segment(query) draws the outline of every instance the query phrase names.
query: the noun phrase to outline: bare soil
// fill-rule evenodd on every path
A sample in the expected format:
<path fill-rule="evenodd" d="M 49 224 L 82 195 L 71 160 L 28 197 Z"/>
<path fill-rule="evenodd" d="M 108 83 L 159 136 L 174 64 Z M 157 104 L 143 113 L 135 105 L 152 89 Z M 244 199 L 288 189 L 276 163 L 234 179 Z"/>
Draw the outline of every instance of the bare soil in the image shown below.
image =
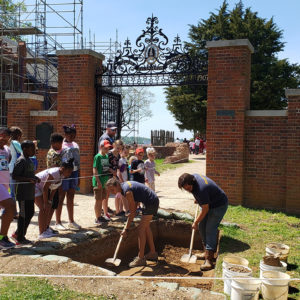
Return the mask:
<path fill-rule="evenodd" d="M 228 269 L 233 272 L 242 273 L 247 273 L 250 271 L 242 266 L 230 266 Z"/>
<path fill-rule="evenodd" d="M 167 244 L 165 245 L 161 242 L 157 243 L 156 244 L 159 255 L 159 260 L 156 262 L 147 261 L 147 266 L 141 267 L 129 268 L 128 264 L 132 259 L 126 259 L 122 261 L 122 265 L 117 268 L 115 267 L 109 269 L 117 273 L 122 276 L 155 276 L 182 277 L 186 276 L 191 277 L 193 276 L 198 277 L 200 276 L 205 277 L 214 277 L 214 270 L 204 272 L 200 271 L 200 266 L 205 262 L 199 260 L 194 264 L 188 263 L 184 263 L 180 261 L 181 255 L 188 254 L 189 250 L 188 248 L 180 247 L 176 247 L 172 245 Z M 194 287 L 204 289 L 211 289 L 214 280 L 170 280 L 176 282 L 183 286 Z"/>
<path fill-rule="evenodd" d="M 264 256 L 263 258 L 264 264 L 271 266 L 277 267 L 281 267 L 281 263 L 279 257 L 269 256 Z"/>

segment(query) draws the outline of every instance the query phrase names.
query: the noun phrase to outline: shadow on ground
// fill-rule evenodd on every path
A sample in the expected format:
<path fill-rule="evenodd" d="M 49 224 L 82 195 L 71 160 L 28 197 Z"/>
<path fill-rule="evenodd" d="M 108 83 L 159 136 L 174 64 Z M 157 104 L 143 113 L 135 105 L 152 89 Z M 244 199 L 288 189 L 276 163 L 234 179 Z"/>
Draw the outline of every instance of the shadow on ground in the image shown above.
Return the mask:
<path fill-rule="evenodd" d="M 231 253 L 238 252 L 242 252 L 246 250 L 250 249 L 250 245 L 241 241 L 237 239 L 232 238 L 227 236 L 221 236 L 220 245 L 220 253 L 225 253 L 229 252 Z"/>

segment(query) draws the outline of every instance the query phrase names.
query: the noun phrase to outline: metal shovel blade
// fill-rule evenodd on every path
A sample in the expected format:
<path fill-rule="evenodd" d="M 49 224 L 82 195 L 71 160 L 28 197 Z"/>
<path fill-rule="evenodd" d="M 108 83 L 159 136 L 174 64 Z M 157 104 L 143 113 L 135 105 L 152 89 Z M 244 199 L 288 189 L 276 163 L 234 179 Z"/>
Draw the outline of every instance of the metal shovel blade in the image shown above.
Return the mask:
<path fill-rule="evenodd" d="M 120 265 L 121 261 L 120 259 L 109 258 L 107 259 L 106 259 L 105 263 L 110 266 L 114 266 L 118 267 Z"/>
<path fill-rule="evenodd" d="M 197 259 L 197 257 L 195 255 L 185 254 L 181 257 L 181 262 L 186 263 L 196 263 Z"/>

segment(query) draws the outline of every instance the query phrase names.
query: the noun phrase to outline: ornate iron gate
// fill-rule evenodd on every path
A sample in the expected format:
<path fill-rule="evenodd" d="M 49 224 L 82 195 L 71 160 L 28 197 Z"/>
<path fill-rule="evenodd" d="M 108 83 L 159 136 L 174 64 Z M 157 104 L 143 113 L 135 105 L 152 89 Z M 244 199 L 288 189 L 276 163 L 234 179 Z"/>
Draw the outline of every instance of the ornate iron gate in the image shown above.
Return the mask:
<path fill-rule="evenodd" d="M 95 131 L 96 135 L 96 144 L 95 148 L 97 154 L 98 150 L 98 141 L 101 135 L 105 132 L 106 128 L 108 122 L 112 121 L 116 122 L 118 127 L 117 131 L 116 138 L 120 138 L 121 126 L 121 120 L 122 106 L 121 95 L 112 91 L 108 89 L 103 88 L 100 86 L 96 86 L 96 96 L 97 94 L 96 103 L 96 127 Z"/>

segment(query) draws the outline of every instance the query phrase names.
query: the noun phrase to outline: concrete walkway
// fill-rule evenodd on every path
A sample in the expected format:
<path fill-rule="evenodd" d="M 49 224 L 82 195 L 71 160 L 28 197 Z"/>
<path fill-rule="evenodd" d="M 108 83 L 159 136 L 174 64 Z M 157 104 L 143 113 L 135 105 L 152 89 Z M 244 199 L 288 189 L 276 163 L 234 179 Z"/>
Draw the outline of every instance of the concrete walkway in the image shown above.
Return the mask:
<path fill-rule="evenodd" d="M 181 167 L 164 172 L 160 177 L 156 176 L 156 190 L 160 200 L 160 208 L 182 211 L 186 211 L 194 215 L 195 205 L 192 196 L 186 192 L 179 189 L 177 185 L 178 177 L 183 173 L 196 173 L 205 174 L 205 169 L 206 165 L 205 156 L 201 155 L 191 155 L 190 158 L 193 162 L 188 163 Z M 95 217 L 94 212 L 94 198 L 92 194 L 88 195 L 83 195 L 77 194 L 75 197 L 74 220 L 84 228 L 95 228 L 94 221 Z M 36 212 L 28 229 L 27 235 L 26 237 L 31 240 L 36 240 L 38 237 L 38 222 L 37 218 L 38 212 L 38 208 L 35 206 Z M 68 219 L 66 205 L 64 205 L 62 215 L 63 224 L 67 227 Z M 16 230 L 17 222 L 15 219 L 10 226 L 9 237 Z M 109 198 L 109 206 L 114 209 L 114 198 Z M 52 220 L 56 220 L 54 216 Z M 52 221 L 52 225 L 54 225 L 54 221 Z"/>

